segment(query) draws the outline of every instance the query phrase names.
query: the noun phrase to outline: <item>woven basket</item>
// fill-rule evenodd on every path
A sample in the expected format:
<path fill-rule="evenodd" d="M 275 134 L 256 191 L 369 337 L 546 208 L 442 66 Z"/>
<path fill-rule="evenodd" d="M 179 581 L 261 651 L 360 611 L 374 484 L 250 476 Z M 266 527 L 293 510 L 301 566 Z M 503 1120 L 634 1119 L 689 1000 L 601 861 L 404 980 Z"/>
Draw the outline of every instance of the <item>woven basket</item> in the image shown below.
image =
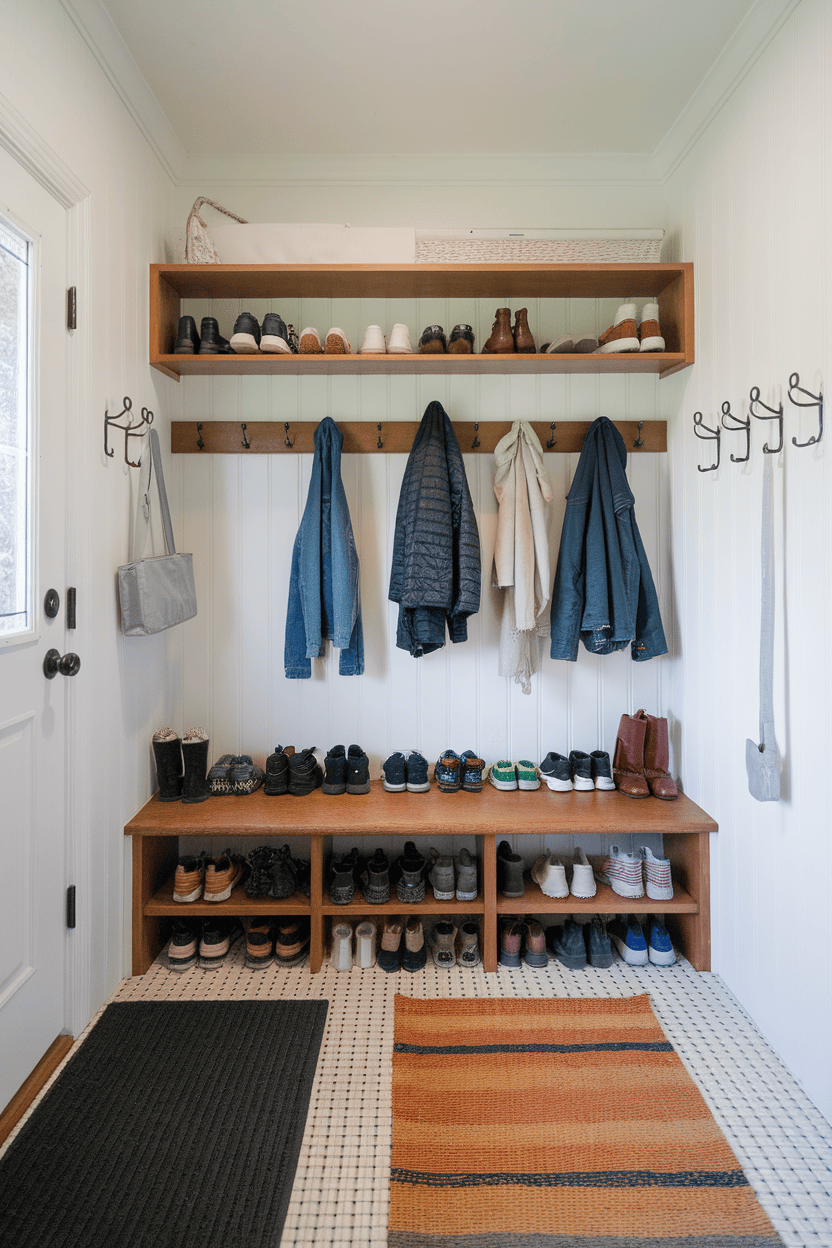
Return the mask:
<path fill-rule="evenodd" d="M 416 262 L 421 264 L 548 263 L 641 263 L 660 261 L 662 239 L 579 238 L 554 240 L 548 239 L 416 239 Z"/>
<path fill-rule="evenodd" d="M 206 203 L 239 223 L 246 224 L 245 219 L 241 218 L 207 197 L 198 197 L 187 219 L 186 237 L 185 262 L 191 264 L 218 264 L 222 263 L 208 231 L 207 224 L 199 214 L 200 208 Z"/>

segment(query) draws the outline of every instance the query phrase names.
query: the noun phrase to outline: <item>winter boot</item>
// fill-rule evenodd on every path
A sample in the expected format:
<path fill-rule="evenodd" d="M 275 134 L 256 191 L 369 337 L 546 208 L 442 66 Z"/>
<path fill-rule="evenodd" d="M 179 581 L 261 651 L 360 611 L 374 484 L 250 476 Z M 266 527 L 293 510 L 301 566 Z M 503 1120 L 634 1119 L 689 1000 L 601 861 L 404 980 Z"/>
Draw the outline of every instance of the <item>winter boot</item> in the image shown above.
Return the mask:
<path fill-rule="evenodd" d="M 207 766 L 209 739 L 202 728 L 193 728 L 182 738 L 182 753 L 184 764 L 184 773 L 182 793 L 182 803 L 200 803 L 210 798 L 210 787 L 207 780 Z"/>
<path fill-rule="evenodd" d="M 163 802 L 181 800 L 183 783 L 181 740 L 172 729 L 165 727 L 154 734 L 152 741 L 156 767 L 158 786 L 158 799 Z"/>

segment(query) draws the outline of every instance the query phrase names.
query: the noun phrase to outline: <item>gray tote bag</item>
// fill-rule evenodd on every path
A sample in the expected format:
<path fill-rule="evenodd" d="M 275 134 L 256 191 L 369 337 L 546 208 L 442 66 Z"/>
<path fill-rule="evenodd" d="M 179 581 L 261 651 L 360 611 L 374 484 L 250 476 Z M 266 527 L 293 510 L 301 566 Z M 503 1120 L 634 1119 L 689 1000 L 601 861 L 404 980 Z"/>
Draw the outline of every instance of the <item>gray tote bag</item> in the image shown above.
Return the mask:
<path fill-rule="evenodd" d="M 130 562 L 118 568 L 118 585 L 122 634 L 133 637 L 152 635 L 194 617 L 197 612 L 197 607 L 191 554 L 178 554 L 175 547 L 170 514 L 165 488 L 158 434 L 154 429 L 149 432 L 150 449 L 143 457 Z M 154 473 L 159 501 L 167 555 L 143 558 L 149 527 L 151 477 Z"/>

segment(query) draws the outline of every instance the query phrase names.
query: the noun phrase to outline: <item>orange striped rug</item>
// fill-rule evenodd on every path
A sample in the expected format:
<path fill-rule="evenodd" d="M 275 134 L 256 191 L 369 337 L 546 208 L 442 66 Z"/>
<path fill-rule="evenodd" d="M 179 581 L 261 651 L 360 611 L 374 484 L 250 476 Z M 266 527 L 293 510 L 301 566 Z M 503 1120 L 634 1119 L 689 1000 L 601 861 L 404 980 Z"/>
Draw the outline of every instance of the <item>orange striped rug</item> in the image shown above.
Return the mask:
<path fill-rule="evenodd" d="M 696 1086 L 661 1029 L 646 994 L 625 999 L 454 999 L 427 1001 L 396 995 L 392 1088 L 393 1120 L 388 1248 L 776 1248 L 783 1245 Z"/>

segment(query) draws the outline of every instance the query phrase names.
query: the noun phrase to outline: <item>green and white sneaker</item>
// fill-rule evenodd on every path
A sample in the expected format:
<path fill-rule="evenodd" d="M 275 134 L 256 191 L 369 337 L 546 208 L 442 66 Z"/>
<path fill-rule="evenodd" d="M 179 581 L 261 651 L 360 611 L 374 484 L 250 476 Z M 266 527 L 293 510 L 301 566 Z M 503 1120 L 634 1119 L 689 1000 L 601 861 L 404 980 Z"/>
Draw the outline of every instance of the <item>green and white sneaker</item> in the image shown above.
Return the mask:
<path fill-rule="evenodd" d="M 501 760 L 492 764 L 489 770 L 489 779 L 491 784 L 499 790 L 514 790 L 518 788 L 517 770 L 515 764 L 508 760 Z"/>
<path fill-rule="evenodd" d="M 528 760 L 521 760 L 516 762 L 517 786 L 520 790 L 534 790 L 540 787 L 540 780 L 537 769 L 534 763 Z"/>

